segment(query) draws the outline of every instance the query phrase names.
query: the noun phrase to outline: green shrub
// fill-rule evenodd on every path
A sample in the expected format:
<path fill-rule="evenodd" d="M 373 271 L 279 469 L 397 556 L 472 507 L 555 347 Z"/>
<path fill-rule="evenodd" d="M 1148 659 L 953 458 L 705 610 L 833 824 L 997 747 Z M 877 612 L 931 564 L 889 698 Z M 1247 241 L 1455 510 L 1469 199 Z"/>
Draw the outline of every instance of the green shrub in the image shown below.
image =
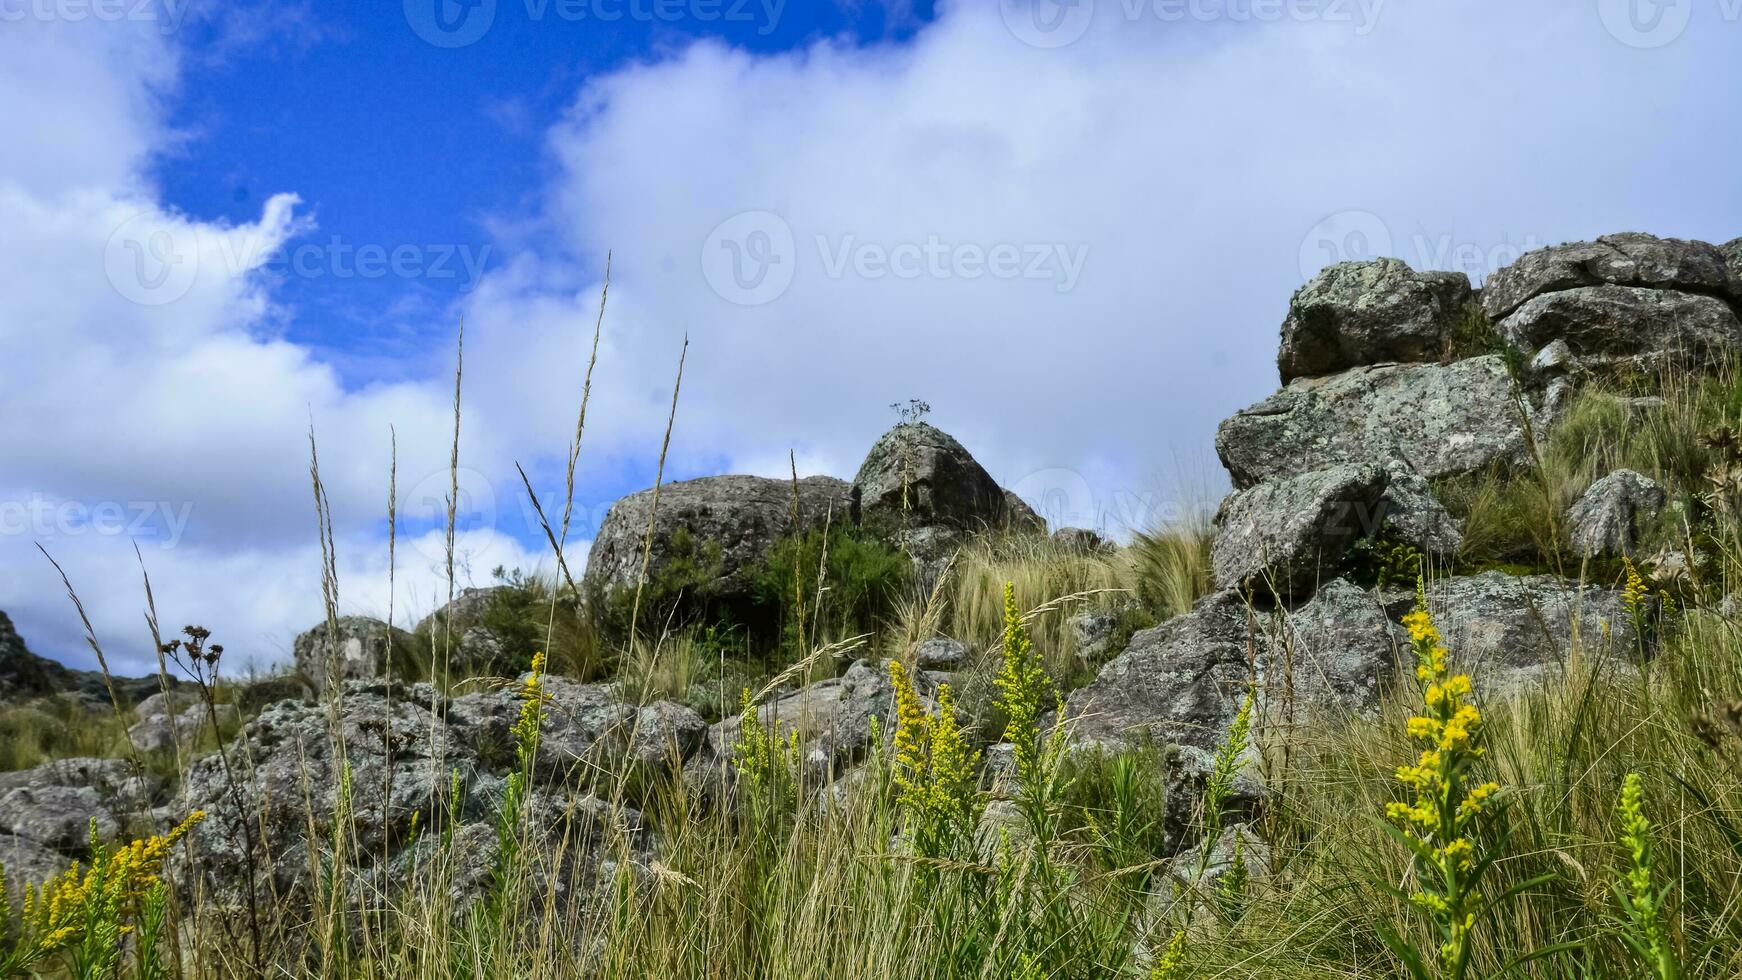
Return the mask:
<path fill-rule="evenodd" d="M 871 631 L 889 610 L 891 602 L 912 573 L 912 563 L 906 556 L 875 537 L 842 526 L 829 531 L 825 542 L 824 532 L 817 529 L 779 539 L 770 549 L 756 575 L 757 592 L 763 603 L 778 611 L 783 646 L 803 654 L 817 637 L 848 636 Z M 801 607 L 808 637 L 797 636 Z M 823 570 L 823 587 L 819 597 L 818 570 Z"/>

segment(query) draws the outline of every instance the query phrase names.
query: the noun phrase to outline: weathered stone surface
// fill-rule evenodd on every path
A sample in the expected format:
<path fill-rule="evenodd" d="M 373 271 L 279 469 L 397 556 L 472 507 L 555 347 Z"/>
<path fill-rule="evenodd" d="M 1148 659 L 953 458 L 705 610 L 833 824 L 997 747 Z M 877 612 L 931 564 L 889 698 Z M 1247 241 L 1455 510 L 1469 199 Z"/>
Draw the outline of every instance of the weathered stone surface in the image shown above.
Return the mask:
<path fill-rule="evenodd" d="M 1217 531 L 1211 550 L 1213 576 L 1217 588 L 1237 588 L 1250 580 L 1254 588 L 1285 596 L 1306 596 L 1321 580 L 1331 578 L 1352 542 L 1377 530 L 1383 514 L 1380 502 L 1386 487 L 1386 471 L 1378 465 L 1341 465 L 1266 483 L 1229 495 L 1214 519 Z"/>
<path fill-rule="evenodd" d="M 901 423 L 883 434 L 872 446 L 853 481 L 853 493 L 863 520 L 872 527 L 887 529 L 939 525 L 964 531 L 1005 526 L 1011 512 L 1005 492 L 958 440 L 925 422 Z"/>
<path fill-rule="evenodd" d="M 1684 292 L 1617 285 L 1600 285 L 1551 292 L 1533 298 L 1497 324 L 1499 332 L 1509 341 L 1530 351 L 1565 342 L 1567 355 L 1555 354 L 1555 368 L 1569 366 L 1591 370 L 1622 366 L 1650 369 L 1667 364 L 1704 364 L 1727 357 L 1742 341 L 1742 323 L 1724 299 Z"/>
<path fill-rule="evenodd" d="M 1272 396 L 1222 422 L 1216 437 L 1217 450 L 1237 489 L 1341 464 L 1407 460 L 1426 479 L 1474 471 L 1495 463 L 1520 463 L 1525 455 L 1524 429 L 1506 365 L 1498 355 L 1484 355 L 1447 364 L 1385 365 L 1352 369 L 1334 377 L 1296 380 Z"/>
<path fill-rule="evenodd" d="M 1565 580 L 1553 575 L 1513 576 L 1498 572 L 1433 580 L 1428 587 L 1429 604 L 1455 669 L 1469 672 L 1478 694 L 1487 697 L 1508 697 L 1563 672 L 1573 649 L 1578 649 L 1585 661 L 1630 658 L 1636 654 L 1638 640 L 1617 590 Z M 1386 599 L 1393 616 L 1400 616 L 1414 604 L 1414 596 L 1402 591 Z"/>
<path fill-rule="evenodd" d="M 953 639 L 940 637 L 924 640 L 914 649 L 914 662 L 919 670 L 954 671 L 962 669 L 969 660 L 969 651 L 965 645 Z"/>
<path fill-rule="evenodd" d="M 29 839 L 11 834 L 0 833 L 0 868 L 4 868 L 6 893 L 16 909 L 22 900 L 23 890 L 26 886 L 39 884 L 66 870 L 68 866 L 68 857 Z"/>
<path fill-rule="evenodd" d="M 403 663 L 415 648 L 415 640 L 407 633 L 379 620 L 360 616 L 346 616 L 337 619 L 331 630 L 325 621 L 297 636 L 293 643 L 293 659 L 299 673 L 318 692 L 324 690 L 332 678 L 340 680 L 371 680 L 387 676 L 390 668 Z"/>
<path fill-rule="evenodd" d="M 1406 638 L 1374 596 L 1339 578 L 1323 586 L 1313 600 L 1292 613 L 1249 611 L 1234 592 L 1222 592 L 1203 600 L 1189 612 L 1133 636 L 1126 650 L 1102 668 L 1095 681 L 1068 696 L 1067 709 L 1077 741 L 1098 744 L 1172 743 L 1207 753 L 1223 741 L 1249 683 L 1257 682 L 1262 709 L 1275 717 L 1288 708 L 1294 717 L 1280 720 L 1299 725 L 1322 713 L 1365 712 L 1375 707 L 1381 691 L 1399 675 L 1396 664 Z"/>
<path fill-rule="evenodd" d="M 99 837 L 110 839 L 121 829 L 125 817 L 149 810 L 162 788 L 162 779 L 135 771 L 131 762 L 119 759 L 73 758 L 51 762 L 26 770 L 0 774 L 0 833 L 8 833 L 75 856 L 87 853 L 91 821 L 95 820 Z"/>
<path fill-rule="evenodd" d="M 1091 554 L 1106 554 L 1114 552 L 1116 548 L 1113 543 L 1096 531 L 1090 529 L 1075 527 L 1062 527 L 1053 532 L 1051 536 L 1054 543 L 1061 548 L 1072 551 Z"/>
<path fill-rule="evenodd" d="M 1201 839 L 1188 849 L 1177 854 L 1169 865 L 1163 882 L 1151 889 L 1153 895 L 1145 911 L 1153 928 L 1160 928 L 1175 920 L 1171 918 L 1178 903 L 1189 902 L 1200 909 L 1217 895 L 1222 881 L 1234 867 L 1237 852 L 1249 881 L 1261 882 L 1270 876 L 1270 848 L 1248 824 L 1240 823 L 1224 828 L 1213 843 Z M 1162 935 L 1159 945 L 1164 946 L 1170 935 Z"/>
<path fill-rule="evenodd" d="M 822 680 L 766 702 L 758 710 L 763 724 L 776 729 L 783 740 L 796 731 L 800 744 L 801 762 L 812 781 L 819 782 L 841 772 L 862 756 L 869 745 L 872 719 L 887 725 L 893 717 L 893 689 L 886 664 L 857 661 L 840 677 Z M 708 740 L 713 755 L 730 760 L 742 726 L 742 715 L 725 720 L 709 728 Z M 922 699 L 928 711 L 936 709 L 922 690 Z"/>
<path fill-rule="evenodd" d="M 648 569 L 649 582 L 658 580 L 667 570 L 684 563 L 694 567 L 705 582 L 697 601 L 738 602 L 754 597 L 756 573 L 771 544 L 796 531 L 851 524 L 856 516 L 849 485 L 833 477 L 808 477 L 798 481 L 798 525 L 793 524 L 794 485 L 791 481 L 735 475 L 703 478 L 667 484 L 660 488 Z M 642 571 L 644 539 L 653 507 L 653 491 L 646 490 L 621 498 L 610 508 L 589 551 L 585 578 L 590 594 L 635 589 Z"/>
<path fill-rule="evenodd" d="M 1389 362 L 1435 361 L 1446 353 L 1452 331 L 1472 301 L 1470 282 L 1463 273 L 1412 270 L 1406 263 L 1393 257 L 1373 261 L 1337 263 L 1326 268 L 1294 294 L 1282 331 L 1278 365 L 1282 381 L 1331 374 L 1351 367 Z"/>
<path fill-rule="evenodd" d="M 1593 483 L 1568 511 L 1571 541 L 1576 552 L 1587 557 L 1632 555 L 1642 530 L 1660 517 L 1667 501 L 1667 493 L 1661 485 L 1632 470 L 1619 469 Z"/>
<path fill-rule="evenodd" d="M 1600 237 L 1596 241 L 1564 244 L 1532 251 L 1486 278 L 1481 295 L 1482 307 L 1496 323 L 1536 297 L 1553 292 L 1606 284 L 1698 293 L 1742 300 L 1742 288 L 1720 249 L 1705 242 L 1664 239 L 1642 233 L 1625 233 Z"/>
<path fill-rule="evenodd" d="M 1454 557 L 1462 546 L 1462 523 L 1451 515 L 1434 495 L 1428 482 L 1403 460 L 1393 460 L 1385 464 L 1388 480 L 1383 499 L 1384 527 L 1394 535 L 1433 557 L 1442 559 Z"/>
<path fill-rule="evenodd" d="M 128 729 L 128 736 L 134 746 L 144 752 L 166 751 L 179 743 L 185 747 L 191 747 L 203 736 L 210 734 L 214 714 L 221 731 L 227 732 L 240 722 L 240 712 L 234 704 L 215 704 L 210 711 L 194 697 L 181 698 L 172 705 L 159 694 L 142 703 L 138 709 L 139 720 Z"/>
<path fill-rule="evenodd" d="M 1737 282 L 1742 282 L 1742 237 L 1738 237 L 1719 247 L 1725 259 L 1728 269 Z"/>
<path fill-rule="evenodd" d="M 596 772 L 620 770 L 625 763 L 656 767 L 675 761 L 678 765 L 701 746 L 708 726 L 692 709 L 665 700 L 641 707 L 625 701 L 615 684 L 584 684 L 549 675 L 542 682 L 546 698 L 537 775 L 547 781 L 560 782 Z M 447 722 L 460 744 L 481 749 L 512 744 L 511 728 L 519 716 L 522 700 L 517 687 L 465 695 L 448 703 Z"/>
<path fill-rule="evenodd" d="M 1025 501 L 1011 490 L 1003 489 L 1002 494 L 1005 505 L 1004 517 L 1005 525 L 1009 530 L 1020 533 L 1044 535 L 1048 533 L 1047 521 L 1042 517 Z"/>
<path fill-rule="evenodd" d="M 1076 646 L 1076 656 L 1080 661 L 1094 663 L 1106 659 L 1112 651 L 1112 645 L 1118 634 L 1119 618 L 1111 613 L 1088 612 L 1072 616 L 1067 622 Z"/>
<path fill-rule="evenodd" d="M 414 628 L 415 632 L 422 635 L 432 635 L 442 630 L 449 630 L 457 636 L 480 624 L 493 601 L 510 590 L 509 586 L 464 587 L 453 599 L 418 622 Z"/>

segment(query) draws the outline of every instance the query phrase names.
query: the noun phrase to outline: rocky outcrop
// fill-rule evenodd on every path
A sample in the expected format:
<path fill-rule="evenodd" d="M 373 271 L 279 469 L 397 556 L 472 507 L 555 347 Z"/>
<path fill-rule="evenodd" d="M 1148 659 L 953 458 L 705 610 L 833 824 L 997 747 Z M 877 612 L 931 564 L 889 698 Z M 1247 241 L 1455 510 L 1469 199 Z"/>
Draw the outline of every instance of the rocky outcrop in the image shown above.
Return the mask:
<path fill-rule="evenodd" d="M 925 422 L 907 422 L 890 429 L 874 443 L 854 478 L 852 492 L 864 522 L 875 529 L 893 531 L 920 526 L 973 530 L 1004 526 L 1010 510 L 1005 492 L 958 440 Z"/>
<path fill-rule="evenodd" d="M 1468 672 L 1479 695 L 1486 697 L 1510 696 L 1562 673 L 1576 650 L 1584 662 L 1626 661 L 1644 652 L 1618 590 L 1570 581 L 1551 575 L 1514 576 L 1493 571 L 1471 576 L 1457 576 L 1429 582 L 1428 603 L 1457 670 Z M 1402 616 L 1415 602 L 1413 594 L 1398 593 L 1386 599 L 1393 616 Z"/>
<path fill-rule="evenodd" d="M 1742 324 L 1728 301 L 1714 296 L 1632 286 L 1602 285 L 1579 287 L 1537 295 L 1500 322 L 1497 329 L 1506 340 L 1523 349 L 1538 352 L 1538 362 L 1546 361 L 1540 352 L 1552 344 L 1558 345 L 1552 360 L 1552 368 L 1608 372 L 1620 367 L 1647 371 L 1673 364 L 1711 364 L 1729 355 L 1742 341 Z"/>
<path fill-rule="evenodd" d="M 762 724 L 779 733 L 782 742 L 796 735 L 800 748 L 800 762 L 812 783 L 822 782 L 847 770 L 861 758 L 870 745 L 873 718 L 885 725 L 893 719 L 893 688 L 886 663 L 878 664 L 862 660 L 854 663 L 842 676 L 819 681 L 764 702 L 757 708 Z M 708 731 L 709 756 L 730 762 L 742 728 L 742 714 L 713 725 Z M 930 686 L 923 671 L 915 687 Z M 936 710 L 927 698 L 927 710 Z"/>
<path fill-rule="evenodd" d="M 1109 554 L 1117 550 L 1115 545 L 1100 533 L 1090 529 L 1075 527 L 1063 527 L 1052 532 L 1051 537 L 1055 545 L 1067 551 L 1086 554 Z"/>
<path fill-rule="evenodd" d="M 1283 328 L 1278 363 L 1282 381 L 1331 374 L 1353 367 L 1388 362 L 1417 362 L 1437 360 L 1448 352 L 1453 332 L 1472 302 L 1471 284 L 1463 273 L 1415 271 L 1399 259 L 1385 258 L 1374 261 L 1337 263 L 1328 267 L 1294 294 Z"/>
<path fill-rule="evenodd" d="M 194 763 L 185 781 L 186 806 L 210 814 L 190 835 L 189 867 L 222 894 L 232 895 L 247 882 L 246 840 L 252 835 L 263 888 L 270 882 L 283 894 L 293 893 L 304 881 L 309 859 L 309 829 L 329 824 L 341 799 L 348 764 L 349 831 L 365 871 L 392 876 L 403 870 L 414 830 L 453 808 L 463 822 L 455 836 L 481 848 L 499 804 L 505 775 L 515 764 L 511 728 L 522 707 L 517 688 L 480 692 L 444 701 L 429 685 L 349 682 L 335 705 L 337 728 L 329 726 L 328 706 L 291 701 L 274 704 L 245 726 L 230 754 L 250 826 L 244 832 L 222 759 L 215 755 Z M 534 787 L 541 806 L 561 814 L 576 808 L 590 820 L 615 812 L 586 791 L 597 780 L 626 779 L 636 762 L 675 769 L 700 746 L 706 727 L 690 709 L 662 702 L 640 708 L 622 700 L 611 685 L 582 685 L 551 677 L 543 685 L 547 696 Z M 461 798 L 447 799 L 456 785 Z"/>
<path fill-rule="evenodd" d="M 162 789 L 162 779 L 137 771 L 129 760 L 76 758 L 55 761 L 27 770 L 0 774 L 0 832 L 22 838 L 49 849 L 73 856 L 87 855 L 93 823 L 99 838 L 107 840 L 119 832 L 130 816 L 144 816 Z"/>
<path fill-rule="evenodd" d="M 41 883 L 66 870 L 69 865 L 68 857 L 27 838 L 7 833 L 0 833 L 0 869 L 4 869 L 6 895 L 16 909 L 22 901 L 24 887 Z"/>
<path fill-rule="evenodd" d="M 1214 519 L 1217 530 L 1210 557 L 1217 588 L 1236 588 L 1246 585 L 1284 598 L 1309 595 L 1320 581 L 1332 578 L 1352 542 L 1376 531 L 1383 516 L 1381 500 L 1386 488 L 1386 471 L 1376 464 L 1337 466 L 1269 482 L 1229 495 Z"/>
<path fill-rule="evenodd" d="M 137 722 L 128 728 L 128 736 L 134 746 L 144 752 L 168 751 L 178 745 L 189 748 L 210 734 L 214 716 L 221 732 L 230 732 L 240 722 L 240 712 L 236 705 L 228 703 L 215 704 L 209 709 L 199 697 L 191 693 L 177 691 L 167 695 L 161 693 L 151 696 L 136 707 Z"/>
<path fill-rule="evenodd" d="M 1442 560 L 1454 557 L 1462 546 L 1462 523 L 1452 516 L 1435 496 L 1429 483 L 1407 463 L 1401 460 L 1391 460 L 1386 465 L 1387 482 L 1383 498 L 1383 528 L 1395 538 L 1406 542 L 1426 555 Z"/>
<path fill-rule="evenodd" d="M 731 607 L 755 601 L 757 573 L 769 549 L 782 537 L 829 525 L 852 525 L 857 515 L 848 483 L 819 475 L 797 481 L 797 525 L 794 521 L 794 484 L 790 481 L 750 476 L 715 476 L 662 485 L 655 510 L 651 489 L 620 498 L 609 510 L 589 551 L 585 579 L 587 591 L 593 600 L 634 592 L 641 578 L 646 537 L 652 515 L 652 544 L 647 556 L 646 594 L 655 595 L 658 582 L 682 585 L 682 613 L 719 605 Z"/>
<path fill-rule="evenodd" d="M 386 677 L 413 663 L 418 651 L 415 639 L 411 634 L 376 619 L 360 616 L 344 616 L 331 623 L 323 622 L 297 636 L 293 644 L 293 660 L 298 673 L 317 692 L 325 691 L 331 681 L 368 680 Z"/>
<path fill-rule="evenodd" d="M 913 661 L 919 670 L 951 672 L 959 670 L 967 665 L 970 657 L 970 652 L 967 647 L 958 641 L 945 637 L 937 637 L 923 641 L 916 646 L 913 652 Z"/>
<path fill-rule="evenodd" d="M 1733 301 L 1742 299 L 1742 282 L 1730 268 L 1723 250 L 1703 242 L 1660 238 L 1639 232 L 1603 236 L 1592 242 L 1571 243 L 1530 251 L 1486 279 L 1481 294 L 1482 307 L 1492 321 L 1500 322 L 1537 296 L 1582 287 L 1613 285 L 1711 295 Z"/>
<path fill-rule="evenodd" d="M 111 711 L 111 684 L 115 695 L 125 706 L 158 690 L 159 678 L 104 677 L 100 672 L 71 669 L 54 660 L 32 653 L 5 612 L 0 610 L 0 702 L 13 702 L 59 694 L 75 695 L 97 709 Z M 177 682 L 172 676 L 167 682 L 173 687 Z"/>
<path fill-rule="evenodd" d="M 1371 595 L 1341 579 L 1323 586 L 1316 597 L 1295 612 L 1251 610 L 1232 591 L 1203 599 L 1190 612 L 1134 635 L 1127 649 L 1103 668 L 1093 683 L 1069 695 L 1066 709 L 1076 740 L 1099 744 L 1171 743 L 1206 752 L 1223 741 L 1249 685 L 1255 684 L 1266 713 L 1291 712 L 1297 722 L 1323 712 L 1371 711 L 1383 687 L 1397 676 L 1395 665 L 1406 638 Z"/>
<path fill-rule="evenodd" d="M 1499 355 L 1485 355 L 1445 364 L 1398 364 L 1356 368 L 1331 377 L 1295 380 L 1276 394 L 1222 422 L 1216 437 L 1216 448 L 1237 489 L 1343 464 L 1386 463 L 1393 459 L 1409 461 L 1420 475 L 1430 479 L 1475 471 L 1497 463 L 1521 463 L 1525 455 L 1524 425 L 1505 363 Z"/>
<path fill-rule="evenodd" d="M 1571 542 L 1577 554 L 1588 557 L 1616 557 L 1634 554 L 1641 532 L 1659 518 L 1667 502 L 1667 493 L 1661 485 L 1632 470 L 1619 469 L 1594 482 L 1568 511 Z"/>

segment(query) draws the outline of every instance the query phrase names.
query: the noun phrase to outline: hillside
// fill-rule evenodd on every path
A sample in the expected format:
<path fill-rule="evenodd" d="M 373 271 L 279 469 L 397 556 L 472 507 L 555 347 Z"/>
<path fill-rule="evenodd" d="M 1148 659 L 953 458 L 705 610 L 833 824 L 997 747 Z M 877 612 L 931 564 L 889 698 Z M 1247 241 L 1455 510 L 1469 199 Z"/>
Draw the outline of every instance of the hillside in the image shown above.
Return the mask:
<path fill-rule="evenodd" d="M 31 739 L 0 777 L 0 863 L 11 895 L 116 841 L 155 840 L 138 879 L 101 915 L 134 931 L 124 973 L 144 975 L 159 943 L 178 975 L 959 977 L 1742 976 L 1742 609 L 1742 238 L 1723 246 L 1626 233 L 1529 252 L 1482 283 L 1388 259 L 1330 265 L 1294 294 L 1280 332 L 1277 392 L 1222 422 L 1215 442 L 1232 487 L 1208 524 L 1148 528 L 1120 546 L 1092 529 L 1052 528 L 912 404 L 854 474 L 785 480 L 728 474 L 656 486 L 616 502 L 581 567 L 560 550 L 543 576 L 508 570 L 413 625 L 333 614 L 298 638 L 285 676 L 228 678 L 220 638 L 193 626 L 163 648 L 192 684 L 80 676 L 30 653 L 0 613 L 0 724 Z M 0 975 L 72 964 L 91 927 L 45 918 L 40 897 L 0 942 Z"/>

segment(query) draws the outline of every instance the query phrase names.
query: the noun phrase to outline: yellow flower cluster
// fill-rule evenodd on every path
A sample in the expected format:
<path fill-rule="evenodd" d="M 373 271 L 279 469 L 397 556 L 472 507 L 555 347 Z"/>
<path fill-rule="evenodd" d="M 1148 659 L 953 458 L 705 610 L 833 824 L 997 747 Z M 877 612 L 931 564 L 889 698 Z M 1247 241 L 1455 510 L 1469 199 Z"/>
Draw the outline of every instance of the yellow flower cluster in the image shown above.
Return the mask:
<path fill-rule="evenodd" d="M 937 718 L 927 719 L 909 673 L 900 661 L 891 661 L 890 672 L 896 711 L 894 777 L 898 806 L 906 814 L 920 851 L 937 855 L 972 832 L 978 817 L 979 804 L 975 773 L 978 757 L 959 724 L 951 690 L 947 684 L 939 685 Z"/>
<path fill-rule="evenodd" d="M 1017 772 L 1020 780 L 1029 780 L 1040 770 L 1045 747 L 1041 743 L 1039 720 L 1051 688 L 1051 682 L 1033 646 L 1016 600 L 1013 583 L 1006 583 L 1004 597 L 1003 657 L 1001 669 L 994 682 L 1000 693 L 1000 704 L 1007 717 L 1004 740 L 1013 743 Z"/>
<path fill-rule="evenodd" d="M 512 730 L 518 746 L 526 751 L 536 741 L 542 722 L 542 712 L 545 696 L 542 686 L 542 676 L 546 663 L 546 654 L 541 651 L 534 654 L 530 671 L 521 688 L 521 708 L 519 716 Z"/>
<path fill-rule="evenodd" d="M 66 871 L 36 886 L 24 887 L 19 925 L 20 945 L 26 962 L 63 950 L 90 929 L 112 928 L 117 936 L 133 928 L 123 921 L 137 917 L 140 902 L 161 883 L 161 869 L 171 847 L 207 816 L 204 811 L 195 811 L 166 834 L 137 839 L 110 852 L 96 841 L 93 826 L 93 859 L 88 868 L 76 860 Z M 0 895 L 5 884 L 0 878 Z"/>
<path fill-rule="evenodd" d="M 1405 834 L 1424 866 L 1424 887 L 1411 896 L 1413 903 L 1441 922 L 1447 941 L 1441 946 L 1442 959 L 1449 964 L 1467 962 L 1469 936 L 1482 900 L 1469 877 L 1478 860 L 1472 825 L 1486 810 L 1501 787 L 1492 781 L 1469 786 L 1468 771 L 1484 756 L 1480 742 L 1483 720 L 1478 708 L 1467 700 L 1473 693 L 1469 676 L 1451 672 L 1443 640 L 1426 607 L 1425 597 L 1418 592 L 1418 606 L 1403 619 L 1417 661 L 1416 676 L 1421 685 L 1424 712 L 1407 720 L 1407 734 L 1422 746 L 1416 763 L 1398 767 L 1395 777 L 1413 790 L 1413 802 L 1390 802 L 1386 814 Z"/>

